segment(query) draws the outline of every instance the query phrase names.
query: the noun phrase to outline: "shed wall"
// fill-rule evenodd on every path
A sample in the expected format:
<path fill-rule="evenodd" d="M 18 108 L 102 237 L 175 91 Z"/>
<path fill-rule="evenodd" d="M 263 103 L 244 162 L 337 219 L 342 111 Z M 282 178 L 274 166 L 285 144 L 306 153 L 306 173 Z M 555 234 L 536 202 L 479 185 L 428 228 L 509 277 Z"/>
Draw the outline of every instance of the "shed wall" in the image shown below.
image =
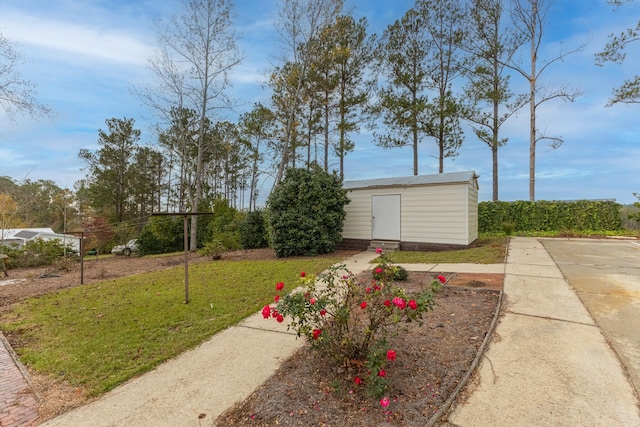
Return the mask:
<path fill-rule="evenodd" d="M 477 191 L 470 182 L 432 185 L 352 189 L 347 194 L 351 201 L 346 207 L 347 213 L 343 230 L 343 237 L 347 239 L 371 239 L 371 196 L 401 194 L 401 241 L 462 245 L 467 245 L 477 238 Z"/>

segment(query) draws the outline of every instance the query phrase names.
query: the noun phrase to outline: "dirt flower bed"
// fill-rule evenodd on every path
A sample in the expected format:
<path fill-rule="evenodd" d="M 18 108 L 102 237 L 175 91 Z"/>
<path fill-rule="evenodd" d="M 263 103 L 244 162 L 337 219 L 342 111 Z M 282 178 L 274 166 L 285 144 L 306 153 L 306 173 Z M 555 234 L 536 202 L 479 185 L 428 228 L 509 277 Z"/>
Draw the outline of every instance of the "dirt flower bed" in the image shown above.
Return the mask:
<path fill-rule="evenodd" d="M 497 309 L 503 275 L 454 275 L 436 297 L 437 307 L 425 315 L 422 327 L 417 323 L 399 324 L 395 327 L 389 340 L 390 347 L 396 351 L 396 360 L 388 365 L 386 370 L 392 386 L 387 395 L 389 404 L 385 407 L 378 400 L 367 396 L 366 387 L 354 381 L 354 373 L 360 366 L 336 366 L 304 347 L 282 365 L 277 373 L 245 400 L 221 415 L 216 421 L 216 426 L 345 426 L 424 426 L 443 405 L 469 369 L 489 329 Z M 428 284 L 436 276 L 432 273 L 410 272 L 407 282 L 400 282 L 407 291 L 413 292 Z"/>

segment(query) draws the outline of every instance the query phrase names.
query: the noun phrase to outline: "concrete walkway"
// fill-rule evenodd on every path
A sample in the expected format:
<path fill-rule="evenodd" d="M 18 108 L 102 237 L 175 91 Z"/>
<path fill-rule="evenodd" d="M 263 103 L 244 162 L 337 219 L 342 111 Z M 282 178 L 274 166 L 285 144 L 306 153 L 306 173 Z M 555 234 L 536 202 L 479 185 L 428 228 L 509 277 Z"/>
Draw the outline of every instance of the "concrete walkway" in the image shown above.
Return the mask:
<path fill-rule="evenodd" d="M 447 425 L 464 427 L 487 426 L 640 426 L 640 412 L 638 398 L 618 359 L 578 298 L 540 242 L 532 238 L 512 238 L 506 265 L 439 264 L 408 267 L 412 270 L 454 272 L 505 273 L 506 313 L 502 318 L 478 371 L 479 381 L 469 399 L 450 413 Z M 115 389 L 98 400 L 49 421 L 43 426 L 209 426 L 225 409 L 247 396 L 275 372 L 281 362 L 304 344 L 278 323 L 264 321 L 259 313 L 213 337 L 202 345 Z M 354 274 L 373 267 L 368 262 L 377 255 L 365 252 L 346 260 L 347 266 Z"/>
<path fill-rule="evenodd" d="M 619 360 L 574 291 L 540 242 L 532 238 L 513 238 L 509 246 L 504 289 L 507 300 L 507 308 L 479 368 L 479 381 L 467 402 L 457 407 L 449 417 L 449 425 L 462 427 L 495 426 L 640 426 L 640 413 L 638 397 Z"/>

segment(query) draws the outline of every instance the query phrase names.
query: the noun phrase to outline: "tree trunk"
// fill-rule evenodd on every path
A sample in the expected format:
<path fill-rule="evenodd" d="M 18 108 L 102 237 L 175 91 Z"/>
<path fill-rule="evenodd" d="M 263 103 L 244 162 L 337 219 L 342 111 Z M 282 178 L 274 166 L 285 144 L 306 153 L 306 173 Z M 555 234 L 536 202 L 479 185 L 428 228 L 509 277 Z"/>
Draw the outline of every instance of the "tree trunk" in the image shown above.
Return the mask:
<path fill-rule="evenodd" d="M 537 6 L 537 1 L 534 1 L 532 5 L 532 18 L 531 57 L 530 90 L 530 162 L 529 169 L 530 169 L 529 192 L 529 201 L 535 201 L 535 161 L 536 139 L 536 78 L 537 80 L 536 71 L 537 54 L 536 45 L 536 32 L 538 15 Z"/>

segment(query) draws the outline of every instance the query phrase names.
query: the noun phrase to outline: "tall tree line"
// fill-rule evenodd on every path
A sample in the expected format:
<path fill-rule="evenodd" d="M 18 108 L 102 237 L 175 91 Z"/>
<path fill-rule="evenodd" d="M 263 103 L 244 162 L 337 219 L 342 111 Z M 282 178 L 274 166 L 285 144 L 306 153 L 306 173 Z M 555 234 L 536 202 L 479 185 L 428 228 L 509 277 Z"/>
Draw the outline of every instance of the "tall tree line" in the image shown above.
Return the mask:
<path fill-rule="evenodd" d="M 498 200 L 498 151 L 509 139 L 501 133 L 503 123 L 528 104 L 530 108 L 530 199 L 535 199 L 535 145 L 544 138 L 557 148 L 562 138 L 540 134 L 536 122 L 537 110 L 543 103 L 556 99 L 573 100 L 578 92 L 541 86 L 540 75 L 550 66 L 574 51 L 544 59 L 538 53 L 552 0 L 417 0 L 412 8 L 378 35 L 369 33 L 367 19 L 357 19 L 344 9 L 343 0 L 280 0 L 276 26 L 286 48 L 266 79 L 272 95 L 265 103 L 258 103 L 234 123 L 225 121 L 219 113 L 233 104 L 227 97 L 228 73 L 240 60 L 235 44 L 232 3 L 228 0 L 184 0 L 180 14 L 158 25 L 158 51 L 149 64 L 153 84 L 133 90 L 157 119 L 155 147 L 132 152 L 131 165 L 146 164 L 147 168 L 134 173 L 142 191 L 153 193 L 148 199 L 127 195 L 134 200 L 112 205 L 114 218 L 124 218 L 123 212 L 136 210 L 195 211 L 207 208 L 215 197 L 224 197 L 234 207 L 255 209 L 266 178 L 278 183 L 287 167 L 318 165 L 345 177 L 345 157 L 355 148 L 353 136 L 364 126 L 374 129 L 375 143 L 386 148 L 412 147 L 412 159 L 407 162 L 414 174 L 420 173 L 419 144 L 429 140 L 436 143 L 428 149 L 437 160 L 438 172 L 445 172 L 445 159 L 457 156 L 465 139 L 463 124 L 468 124 L 479 142 L 488 145 L 492 159 L 494 200 Z M 510 85 L 520 76 L 530 85 L 528 93 L 514 94 Z M 528 49 L 530 61 L 520 61 L 520 54 Z M 123 186 L 113 180 L 112 191 Z M 90 157 L 87 152 L 81 154 L 89 164 Z"/>

